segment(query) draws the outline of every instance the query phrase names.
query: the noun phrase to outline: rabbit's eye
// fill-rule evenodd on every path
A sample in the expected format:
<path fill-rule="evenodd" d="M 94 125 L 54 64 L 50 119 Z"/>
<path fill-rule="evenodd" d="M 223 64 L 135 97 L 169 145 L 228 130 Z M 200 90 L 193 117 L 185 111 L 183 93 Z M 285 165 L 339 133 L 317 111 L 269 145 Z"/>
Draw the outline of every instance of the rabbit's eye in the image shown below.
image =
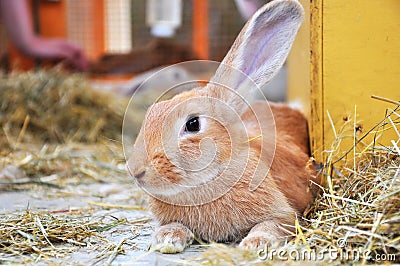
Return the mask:
<path fill-rule="evenodd" d="M 200 126 L 199 117 L 192 117 L 186 122 L 185 129 L 186 132 L 198 132 L 200 130 Z"/>

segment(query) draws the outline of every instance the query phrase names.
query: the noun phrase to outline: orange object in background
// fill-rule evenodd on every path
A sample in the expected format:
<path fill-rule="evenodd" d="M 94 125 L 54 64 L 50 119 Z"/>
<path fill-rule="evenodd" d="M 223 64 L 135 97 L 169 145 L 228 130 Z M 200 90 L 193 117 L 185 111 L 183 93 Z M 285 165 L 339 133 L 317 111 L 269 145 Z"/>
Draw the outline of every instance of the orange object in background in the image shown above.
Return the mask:
<path fill-rule="evenodd" d="M 95 0 L 91 0 L 92 4 L 92 12 L 94 12 L 94 14 L 92 18 L 93 22 L 93 26 L 91 30 L 93 31 L 93 35 L 96 39 L 91 48 L 90 51 L 85 51 L 89 59 L 97 59 L 103 55 L 105 51 L 105 29 L 104 25 L 105 21 L 104 6 L 104 1 L 102 0 L 101 1 Z"/>
<path fill-rule="evenodd" d="M 67 38 L 66 11 L 66 1 L 60 1 L 55 2 L 49 1 L 39 1 L 39 27 L 40 35 L 44 37 L 48 37 Z"/>
<path fill-rule="evenodd" d="M 46 38 L 61 38 L 68 39 L 67 10 L 69 2 L 68 4 L 66 0 L 62 0 L 58 1 L 37 1 L 38 9 L 38 20 L 39 36 Z M 93 41 L 92 40 L 90 49 L 84 49 L 87 47 L 82 47 L 86 55 L 89 59 L 96 59 L 102 55 L 105 49 L 104 40 L 104 0 L 80 0 L 79 2 L 83 2 L 91 8 L 87 11 L 91 14 L 91 23 L 87 25 L 91 27 L 88 31 L 93 32 L 93 37 L 97 39 Z M 35 65 L 35 60 L 20 54 L 12 43 L 10 43 L 9 48 L 11 69 L 26 70 L 32 69 Z M 30 0 L 31 14 L 33 14 L 35 0 Z M 51 65 L 54 63 L 49 61 L 44 62 L 42 61 L 39 63 L 46 65 Z M 32 21 L 35 19 L 31 16 Z"/>
<path fill-rule="evenodd" d="M 52 2 L 44 1 L 39 1 L 38 6 L 39 10 L 38 11 L 39 16 L 38 19 L 38 26 L 40 33 L 39 35 L 43 37 L 56 38 L 67 38 L 66 19 L 66 6 L 65 1 Z M 11 69 L 25 70 L 29 70 L 33 68 L 39 61 L 35 62 L 37 60 L 25 56 L 19 53 L 18 51 L 12 43 L 10 43 L 10 63 Z M 34 6 L 34 0 L 30 1 L 31 14 L 33 14 Z M 31 15 L 32 25 L 34 25 L 34 19 Z M 46 62 L 45 64 L 50 64 Z"/>
<path fill-rule="evenodd" d="M 209 59 L 209 36 L 208 29 L 209 31 L 208 14 L 208 0 L 194 0 L 193 5 L 193 49 L 194 53 L 198 55 L 199 59 L 205 59 L 203 60 Z"/>

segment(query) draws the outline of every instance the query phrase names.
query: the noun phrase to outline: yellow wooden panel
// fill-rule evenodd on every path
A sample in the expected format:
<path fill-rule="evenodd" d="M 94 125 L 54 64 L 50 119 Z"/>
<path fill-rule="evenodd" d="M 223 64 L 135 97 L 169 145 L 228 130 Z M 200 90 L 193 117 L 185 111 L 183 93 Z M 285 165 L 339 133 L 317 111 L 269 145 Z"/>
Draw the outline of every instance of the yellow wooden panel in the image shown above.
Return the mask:
<path fill-rule="evenodd" d="M 362 120 L 360 124 L 365 132 L 381 120 L 384 116 L 385 110 L 390 104 L 371 99 L 371 95 L 378 95 L 395 100 L 400 100 L 400 0 L 375 1 L 355 0 L 336 0 L 334 1 L 323 1 L 322 13 L 323 19 L 323 30 L 322 34 L 323 46 L 322 56 L 323 82 L 323 109 L 329 111 L 336 125 L 342 124 L 343 117 L 354 112 L 355 104 L 357 107 L 358 118 Z M 328 148 L 332 140 L 332 130 L 324 113 L 324 149 Z"/>
<path fill-rule="evenodd" d="M 329 111 L 336 128 L 343 123 L 343 119 L 350 114 L 352 119 L 355 107 L 357 105 L 357 114 L 364 133 L 371 128 L 383 118 L 387 107 L 396 107 L 387 103 L 371 99 L 371 95 L 377 95 L 400 101 L 400 0 L 373 1 L 357 0 L 314 1 L 300 0 L 306 11 L 306 20 L 300 31 L 289 58 L 288 71 L 288 101 L 299 100 L 306 106 L 305 111 L 309 116 L 309 121 L 312 153 L 319 162 L 325 159 L 323 151 L 329 149 L 333 139 L 332 129 L 327 115 Z M 353 144 L 350 137 L 348 147 Z M 387 135 L 386 144 L 391 137 Z"/>

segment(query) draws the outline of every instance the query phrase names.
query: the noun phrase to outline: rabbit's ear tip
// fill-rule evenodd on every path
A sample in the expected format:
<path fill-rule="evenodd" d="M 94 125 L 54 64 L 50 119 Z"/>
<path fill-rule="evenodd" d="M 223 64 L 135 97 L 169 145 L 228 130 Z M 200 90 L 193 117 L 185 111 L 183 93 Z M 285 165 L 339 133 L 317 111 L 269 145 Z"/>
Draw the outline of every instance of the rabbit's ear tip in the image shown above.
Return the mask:
<path fill-rule="evenodd" d="M 304 9 L 300 2 L 296 0 L 291 0 L 290 3 L 292 12 L 297 14 L 302 18 L 304 17 L 305 13 Z"/>
<path fill-rule="evenodd" d="M 259 87 L 261 87 L 274 77 L 285 61 L 292 45 L 298 30 L 302 23 L 304 15 L 304 9 L 298 1 L 294 0 L 274 0 L 259 9 L 246 24 L 232 46 L 213 78 L 215 81 L 228 80 L 230 87 L 240 92 L 242 89 L 247 93 L 242 93 L 245 95 L 253 92 L 246 88 L 248 77 Z M 237 69 L 238 71 L 232 71 L 225 66 Z"/>
<path fill-rule="evenodd" d="M 304 9 L 300 2 L 297 0 L 275 0 L 265 5 L 265 10 L 272 9 L 276 8 L 277 6 L 281 6 L 285 11 L 290 13 L 293 15 L 302 16 L 300 17 L 304 16 Z"/>

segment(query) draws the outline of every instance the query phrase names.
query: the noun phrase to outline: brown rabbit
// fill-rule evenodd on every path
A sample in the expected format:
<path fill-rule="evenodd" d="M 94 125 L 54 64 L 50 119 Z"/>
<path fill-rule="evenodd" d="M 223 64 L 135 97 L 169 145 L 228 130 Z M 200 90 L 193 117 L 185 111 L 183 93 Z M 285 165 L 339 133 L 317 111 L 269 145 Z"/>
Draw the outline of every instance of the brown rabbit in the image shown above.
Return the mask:
<path fill-rule="evenodd" d="M 291 233 L 290 225 L 294 224 L 296 213 L 301 214 L 314 197 L 309 187 L 316 171 L 306 166 L 309 160 L 308 147 L 307 121 L 301 113 L 284 105 L 251 100 L 257 89 L 271 79 L 281 67 L 285 60 L 303 19 L 303 9 L 296 0 L 275 0 L 259 9 L 245 26 L 210 82 L 204 87 L 181 93 L 170 100 L 159 102 L 151 106 L 147 113 L 140 132 L 136 140 L 132 154 L 127 163 L 130 173 L 135 177 L 138 184 L 150 194 L 149 206 L 159 224 L 153 239 L 152 248 L 164 253 L 180 252 L 193 241 L 194 235 L 202 239 L 212 241 L 241 241 L 240 246 L 252 248 L 283 238 Z"/>

